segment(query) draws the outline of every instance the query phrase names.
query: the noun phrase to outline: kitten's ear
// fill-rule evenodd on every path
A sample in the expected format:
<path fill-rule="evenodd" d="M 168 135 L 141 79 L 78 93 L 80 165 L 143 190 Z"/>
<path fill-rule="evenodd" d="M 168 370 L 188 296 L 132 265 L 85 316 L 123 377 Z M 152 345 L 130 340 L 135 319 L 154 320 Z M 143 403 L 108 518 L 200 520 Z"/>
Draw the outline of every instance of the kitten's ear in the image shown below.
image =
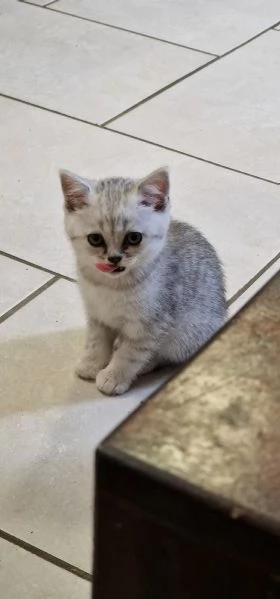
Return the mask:
<path fill-rule="evenodd" d="M 65 207 L 68 212 L 72 212 L 80 209 L 89 204 L 88 199 L 91 189 L 90 185 L 88 181 L 66 170 L 60 170 L 59 172 L 60 180 L 64 196 L 65 202 Z"/>
<path fill-rule="evenodd" d="M 169 200 L 169 174 L 167 168 L 160 168 L 149 175 L 138 184 L 138 188 L 141 198 L 140 203 L 143 205 L 152 207 L 156 211 L 164 211 L 168 204 Z"/>

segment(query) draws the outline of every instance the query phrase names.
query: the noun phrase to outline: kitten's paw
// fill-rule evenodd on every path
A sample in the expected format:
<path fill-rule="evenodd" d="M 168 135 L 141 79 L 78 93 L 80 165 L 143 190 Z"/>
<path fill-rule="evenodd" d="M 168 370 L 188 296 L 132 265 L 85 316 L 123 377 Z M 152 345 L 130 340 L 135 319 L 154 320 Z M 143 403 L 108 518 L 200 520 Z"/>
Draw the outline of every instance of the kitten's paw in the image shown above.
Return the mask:
<path fill-rule="evenodd" d="M 96 384 L 98 389 L 103 393 L 107 395 L 120 395 L 126 392 L 130 386 L 130 382 L 125 381 L 119 377 L 118 373 L 111 368 L 107 367 L 99 372 L 96 378 Z"/>
<path fill-rule="evenodd" d="M 86 380 L 96 380 L 96 377 L 98 373 L 101 369 L 103 367 L 98 367 L 94 362 L 87 359 L 82 359 L 80 363 L 77 366 L 75 370 L 76 375 L 80 378 Z"/>

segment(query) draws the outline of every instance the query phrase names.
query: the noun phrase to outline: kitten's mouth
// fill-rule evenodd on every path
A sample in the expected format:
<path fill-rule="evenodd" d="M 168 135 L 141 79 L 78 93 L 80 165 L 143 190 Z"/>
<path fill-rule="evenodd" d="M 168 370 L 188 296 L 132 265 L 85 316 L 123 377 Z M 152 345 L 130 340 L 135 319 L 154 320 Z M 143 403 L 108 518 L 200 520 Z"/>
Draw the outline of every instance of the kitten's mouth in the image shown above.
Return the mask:
<path fill-rule="evenodd" d="M 122 267 L 121 266 L 114 268 L 111 272 L 112 274 L 124 272 L 125 271 L 125 267 Z"/>
<path fill-rule="evenodd" d="M 97 263 L 95 265 L 97 269 L 101 271 L 102 272 L 111 274 L 120 273 L 124 271 L 125 271 L 125 267 L 115 265 L 111 264 Z"/>

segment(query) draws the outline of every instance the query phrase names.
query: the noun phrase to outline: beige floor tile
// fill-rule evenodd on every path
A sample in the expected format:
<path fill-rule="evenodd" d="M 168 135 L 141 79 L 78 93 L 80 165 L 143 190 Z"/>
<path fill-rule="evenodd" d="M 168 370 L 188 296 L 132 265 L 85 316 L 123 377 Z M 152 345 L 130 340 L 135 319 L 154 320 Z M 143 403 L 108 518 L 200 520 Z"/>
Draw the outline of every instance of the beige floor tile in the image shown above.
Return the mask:
<path fill-rule="evenodd" d="M 279 272 L 280 268 L 280 257 L 276 262 L 272 264 L 270 268 L 269 268 L 254 282 L 249 287 L 244 293 L 233 302 L 229 308 L 229 317 L 231 318 L 238 312 L 259 292 L 270 280 L 274 276 Z"/>
<path fill-rule="evenodd" d="M 52 278 L 52 276 L 40 270 L 33 268 L 1 255 L 0 256 L 0 279 L 1 283 L 0 302 L 0 317 L 9 310 L 45 283 Z"/>
<path fill-rule="evenodd" d="M 5 13 L 17 11 L 18 7 L 18 0 L 0 0 L 0 14 L 1 16 Z"/>
<path fill-rule="evenodd" d="M 110 118 L 169 83 L 186 74 L 210 59 L 205 55 L 106 27 L 24 3 L 18 2 L 17 12 L 1 14 L 0 29 L 0 92 L 16 97 L 92 122 L 102 122 Z"/>
<path fill-rule="evenodd" d="M 280 182 L 280 114 L 279 110 L 280 80 L 275 74 L 280 71 L 280 37 L 276 31 L 270 31 L 254 41 L 205 69 L 134 110 L 112 124 L 113 128 L 231 167 L 265 178 Z"/>
<path fill-rule="evenodd" d="M 1 210 L 0 233 L 0 249 L 50 269 L 70 276 L 75 274 L 72 253 L 64 235 L 62 211 L 62 200 L 57 173 L 58 167 L 64 167 L 79 173 L 93 177 L 120 175 L 129 176 L 141 176 L 163 164 L 170 165 L 173 217 L 191 222 L 203 231 L 217 248 L 226 269 L 228 298 L 234 294 L 270 260 L 276 255 L 279 249 L 280 203 L 278 186 L 267 183 L 229 171 L 104 130 L 93 127 L 6 99 L 0 99 L 0 115 L 1 143 L 5 151 L 0 153 L 0 171 L 3 199 Z M 16 211 L 11 211 L 10 205 L 16 205 Z"/>
<path fill-rule="evenodd" d="M 60 0 L 53 5 L 53 9 L 72 13 L 86 18 L 99 20 L 109 24 L 133 30 L 142 33 L 216 54 L 221 54 L 242 43 L 278 21 L 280 17 L 279 0 L 258 0 L 254 2 L 250 0 L 199 0 L 195 2 L 189 2 L 177 0 L 162 0 L 159 5 L 158 0 L 105 0 Z"/>
<path fill-rule="evenodd" d="M 0 437 L 1 459 L 0 528 L 87 571 L 91 572 L 92 548 L 93 479 L 94 449 L 100 441 L 164 380 L 165 374 L 144 378 L 130 392 L 119 398 L 107 398 L 97 391 L 95 384 L 79 381 L 73 374 L 74 366 L 80 356 L 83 342 L 83 313 L 77 287 L 74 283 L 60 281 L 12 316 L 1 325 L 0 364 Z"/>
<path fill-rule="evenodd" d="M 0 538 L 0 566 L 1 596 L 5 599 L 90 599 L 91 593 L 91 587 L 90 583 L 77 577 L 70 573 L 49 563 L 30 553 Z"/>
<path fill-rule="evenodd" d="M 44 7 L 51 3 L 52 1 L 56 2 L 54 1 L 56 0 L 20 0 L 24 2 L 33 4 L 39 6 Z"/>

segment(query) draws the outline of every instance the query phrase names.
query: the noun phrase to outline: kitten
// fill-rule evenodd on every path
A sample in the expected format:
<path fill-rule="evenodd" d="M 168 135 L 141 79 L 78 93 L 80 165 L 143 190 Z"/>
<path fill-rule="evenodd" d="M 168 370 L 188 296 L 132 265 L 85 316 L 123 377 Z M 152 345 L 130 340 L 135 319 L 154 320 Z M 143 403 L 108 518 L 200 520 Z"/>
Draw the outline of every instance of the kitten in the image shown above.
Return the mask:
<path fill-rule="evenodd" d="M 86 308 L 88 323 L 87 342 L 83 358 L 77 369 L 77 375 L 84 379 L 96 379 L 97 388 L 106 394 L 122 394 L 129 388 L 138 375 L 166 364 L 183 362 L 192 356 L 218 329 L 226 320 L 226 305 L 222 269 L 215 251 L 208 241 L 194 228 L 188 224 L 170 219 L 169 188 L 169 178 L 167 170 L 162 168 L 139 180 L 116 178 L 97 180 L 86 180 L 67 171 L 61 171 L 60 175 L 65 201 L 65 224 L 67 233 L 72 242 L 76 254 L 80 287 Z"/>

